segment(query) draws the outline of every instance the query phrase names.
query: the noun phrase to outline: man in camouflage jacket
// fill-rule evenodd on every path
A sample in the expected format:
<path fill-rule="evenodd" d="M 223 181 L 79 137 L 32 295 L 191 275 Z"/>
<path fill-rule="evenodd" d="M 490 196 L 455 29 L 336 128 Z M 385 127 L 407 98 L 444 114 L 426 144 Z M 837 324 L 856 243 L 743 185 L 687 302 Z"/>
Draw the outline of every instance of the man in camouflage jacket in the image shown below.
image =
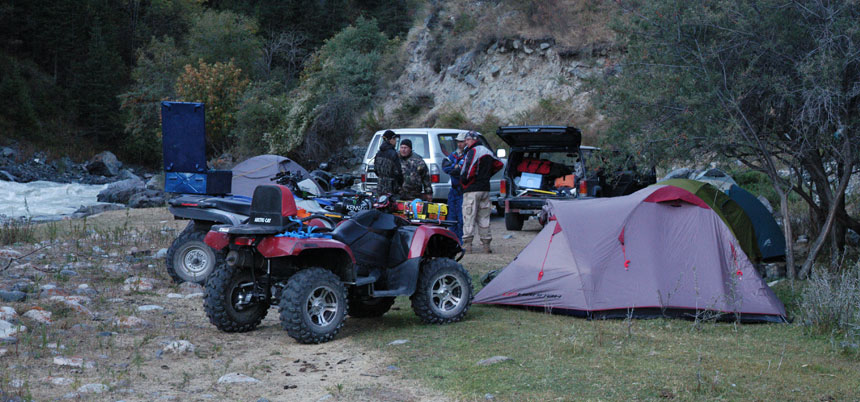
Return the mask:
<path fill-rule="evenodd" d="M 429 172 L 428 168 L 422 157 L 412 151 L 412 142 L 408 138 L 401 141 L 399 150 L 400 156 L 401 167 L 404 179 L 400 193 L 401 199 L 407 200 L 420 199 L 427 201 L 432 201 L 432 190 Z"/>

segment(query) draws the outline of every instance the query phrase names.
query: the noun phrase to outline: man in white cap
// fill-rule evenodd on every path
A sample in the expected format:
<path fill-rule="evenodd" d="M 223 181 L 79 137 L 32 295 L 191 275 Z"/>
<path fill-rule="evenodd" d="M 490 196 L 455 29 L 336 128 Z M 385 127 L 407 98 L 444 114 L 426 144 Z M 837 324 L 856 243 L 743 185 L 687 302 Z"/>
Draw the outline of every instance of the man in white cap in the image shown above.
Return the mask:
<path fill-rule="evenodd" d="M 470 130 L 465 136 L 464 140 L 465 144 L 463 165 L 460 172 L 460 182 L 463 188 L 463 242 L 467 253 L 472 251 L 472 243 L 475 233 L 475 226 L 477 226 L 484 253 L 492 253 L 490 246 L 492 238 L 490 230 L 490 217 L 492 205 L 489 198 L 490 178 L 504 166 L 502 162 L 496 158 L 490 150 L 479 142 L 479 133 Z"/>

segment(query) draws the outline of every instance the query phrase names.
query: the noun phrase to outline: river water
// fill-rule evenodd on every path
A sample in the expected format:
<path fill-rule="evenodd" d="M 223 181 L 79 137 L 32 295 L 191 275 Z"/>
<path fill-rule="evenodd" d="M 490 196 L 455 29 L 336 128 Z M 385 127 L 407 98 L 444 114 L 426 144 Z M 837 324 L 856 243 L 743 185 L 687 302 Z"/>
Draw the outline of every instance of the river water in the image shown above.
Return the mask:
<path fill-rule="evenodd" d="M 38 181 L 23 183 L 0 181 L 0 217 L 13 218 L 27 217 L 39 220 L 49 220 L 73 213 L 82 206 L 88 206 L 100 204 L 97 200 L 97 195 L 108 185 L 91 185 L 71 183 L 61 183 L 45 181 Z"/>

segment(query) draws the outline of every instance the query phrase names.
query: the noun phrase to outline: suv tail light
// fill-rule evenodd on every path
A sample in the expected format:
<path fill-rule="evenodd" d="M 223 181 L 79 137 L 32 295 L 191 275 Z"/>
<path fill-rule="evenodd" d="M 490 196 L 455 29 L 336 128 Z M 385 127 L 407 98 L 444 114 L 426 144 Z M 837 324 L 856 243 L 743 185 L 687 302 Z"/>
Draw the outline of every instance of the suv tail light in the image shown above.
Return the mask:
<path fill-rule="evenodd" d="M 440 181 L 440 175 L 436 174 L 434 174 L 430 176 L 430 179 L 431 183 L 439 183 Z"/>
<path fill-rule="evenodd" d="M 506 195 L 507 193 L 507 185 L 506 180 L 500 180 L 500 194 Z"/>
<path fill-rule="evenodd" d="M 367 179 L 367 177 L 366 173 L 362 173 L 360 179 L 362 183 L 366 183 Z"/>
<path fill-rule="evenodd" d="M 579 190 L 579 196 L 587 196 L 588 192 L 587 187 L 587 183 L 584 177 L 580 179 Z"/>

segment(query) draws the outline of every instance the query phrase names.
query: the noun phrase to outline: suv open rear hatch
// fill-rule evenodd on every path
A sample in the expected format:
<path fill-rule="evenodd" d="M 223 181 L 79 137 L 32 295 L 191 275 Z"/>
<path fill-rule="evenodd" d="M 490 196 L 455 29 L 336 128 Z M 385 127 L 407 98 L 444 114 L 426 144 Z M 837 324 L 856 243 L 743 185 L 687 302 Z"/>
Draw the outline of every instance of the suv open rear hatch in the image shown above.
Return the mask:
<path fill-rule="evenodd" d="M 557 150 L 562 148 L 574 151 L 579 149 L 581 142 L 581 131 L 575 127 L 557 126 L 508 126 L 499 128 L 496 133 L 500 138 L 513 148 L 527 148 L 537 150 L 541 148 L 551 148 Z"/>

